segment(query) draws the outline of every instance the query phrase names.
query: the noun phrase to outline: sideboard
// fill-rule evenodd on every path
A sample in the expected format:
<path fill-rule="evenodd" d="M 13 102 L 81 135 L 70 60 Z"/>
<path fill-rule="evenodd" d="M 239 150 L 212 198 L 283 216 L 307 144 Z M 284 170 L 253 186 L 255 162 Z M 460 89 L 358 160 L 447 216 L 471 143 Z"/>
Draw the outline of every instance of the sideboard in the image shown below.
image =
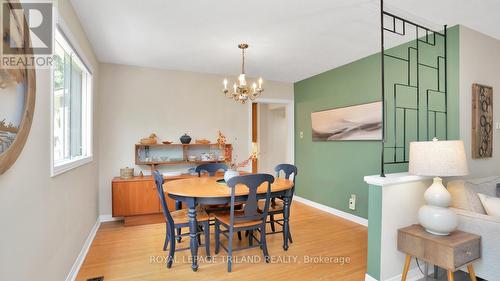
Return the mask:
<path fill-rule="evenodd" d="M 113 217 L 123 217 L 125 226 L 139 225 L 143 224 L 160 223 L 165 221 L 162 213 L 159 199 L 152 176 L 137 176 L 129 179 L 122 179 L 117 177 L 112 180 L 112 213 Z M 181 175 L 173 177 L 165 177 L 165 182 L 191 177 L 194 175 Z M 167 194 L 167 203 L 170 210 L 175 210 L 175 201 L 169 198 Z"/>

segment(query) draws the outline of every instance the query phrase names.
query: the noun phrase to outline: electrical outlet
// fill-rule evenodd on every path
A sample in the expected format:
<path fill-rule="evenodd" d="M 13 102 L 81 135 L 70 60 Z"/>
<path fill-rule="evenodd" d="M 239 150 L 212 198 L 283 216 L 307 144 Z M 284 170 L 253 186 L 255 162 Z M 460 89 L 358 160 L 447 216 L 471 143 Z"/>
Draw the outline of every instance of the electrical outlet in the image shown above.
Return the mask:
<path fill-rule="evenodd" d="M 303 139 L 303 131 L 299 131 L 301 132 L 299 134 L 301 139 Z"/>
<path fill-rule="evenodd" d="M 356 209 L 356 196 L 355 194 L 351 194 L 351 196 L 349 200 L 349 209 L 354 210 Z"/>

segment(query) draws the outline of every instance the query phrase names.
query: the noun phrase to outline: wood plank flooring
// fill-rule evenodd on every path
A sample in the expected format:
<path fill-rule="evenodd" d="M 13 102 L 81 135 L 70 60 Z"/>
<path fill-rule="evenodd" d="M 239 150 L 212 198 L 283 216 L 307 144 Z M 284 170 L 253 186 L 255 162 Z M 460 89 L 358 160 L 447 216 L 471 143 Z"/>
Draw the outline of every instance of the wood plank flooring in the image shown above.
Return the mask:
<path fill-rule="evenodd" d="M 167 255 L 162 249 L 165 232 L 165 224 L 157 224 L 126 227 L 120 222 L 105 223 L 101 225 L 77 277 L 77 281 L 83 281 L 93 277 L 104 276 L 104 281 L 119 280 L 148 281 L 161 280 L 271 280 L 326 280 L 359 281 L 364 280 L 366 270 L 367 248 L 367 228 L 294 201 L 291 212 L 291 228 L 294 241 L 287 252 L 282 249 L 282 234 L 268 235 L 269 252 L 273 260 L 270 264 L 264 263 L 261 250 L 257 248 L 235 252 L 235 259 L 242 263 L 233 263 L 233 272 L 227 273 L 227 265 L 224 260 L 226 254 L 223 249 L 210 261 L 206 261 L 204 246 L 198 250 L 201 257 L 198 272 L 191 271 L 190 251 L 175 252 L 176 260 L 171 269 L 167 269 L 164 263 Z M 189 238 L 186 237 L 178 248 L 189 246 Z M 214 256 L 213 229 L 211 235 L 211 251 Z M 224 245 L 227 243 L 225 238 L 221 238 Z M 248 242 L 244 240 L 238 244 Z"/>

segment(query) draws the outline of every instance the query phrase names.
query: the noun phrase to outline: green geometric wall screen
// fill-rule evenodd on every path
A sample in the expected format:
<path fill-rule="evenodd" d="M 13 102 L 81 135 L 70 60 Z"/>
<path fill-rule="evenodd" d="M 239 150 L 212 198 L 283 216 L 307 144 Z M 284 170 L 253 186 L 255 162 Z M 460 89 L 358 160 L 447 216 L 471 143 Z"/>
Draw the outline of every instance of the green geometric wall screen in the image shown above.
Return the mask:
<path fill-rule="evenodd" d="M 409 159 L 409 143 L 413 141 L 422 141 L 431 140 L 436 137 L 441 140 L 448 140 L 448 110 L 447 59 L 447 29 L 446 25 L 441 33 L 382 10 L 381 23 L 381 36 L 382 98 L 384 106 L 384 139 L 382 147 L 381 175 L 385 175 L 385 170 L 388 165 L 396 165 L 408 163 Z M 385 49 L 384 42 L 387 38 L 404 42 L 397 47 Z"/>

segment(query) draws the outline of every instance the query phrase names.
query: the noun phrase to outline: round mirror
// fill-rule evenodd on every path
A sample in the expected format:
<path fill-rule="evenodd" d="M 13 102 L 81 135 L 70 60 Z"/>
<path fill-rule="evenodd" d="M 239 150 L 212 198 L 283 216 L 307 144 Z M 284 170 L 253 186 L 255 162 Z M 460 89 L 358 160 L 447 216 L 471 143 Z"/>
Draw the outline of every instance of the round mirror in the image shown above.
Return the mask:
<path fill-rule="evenodd" d="M 35 103 L 36 85 L 36 75 L 34 69 L 20 68 L 8 68 L 1 66 L 0 71 L 0 174 L 3 174 L 17 159 L 23 148 L 29 133 L 32 121 Z M 27 22 L 14 18 L 15 23 L 19 28 L 12 28 L 3 31 L 3 51 L 10 44 L 16 44 L 16 46 L 30 46 L 30 41 L 29 37 L 15 32 L 23 30 L 18 22 Z M 29 52 L 30 48 L 26 47 L 26 53 L 15 55 L 17 58 L 25 56 L 33 56 Z"/>

